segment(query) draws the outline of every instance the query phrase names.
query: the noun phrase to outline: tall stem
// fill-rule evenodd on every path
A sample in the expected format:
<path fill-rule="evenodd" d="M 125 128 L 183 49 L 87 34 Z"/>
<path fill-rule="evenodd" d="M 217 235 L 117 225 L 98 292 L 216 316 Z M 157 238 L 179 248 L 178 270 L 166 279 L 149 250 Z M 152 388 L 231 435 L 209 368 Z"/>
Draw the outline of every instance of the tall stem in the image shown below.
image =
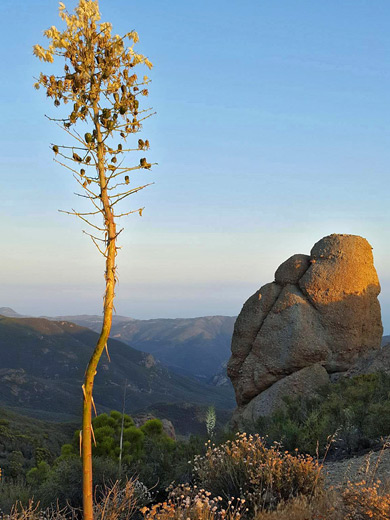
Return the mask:
<path fill-rule="evenodd" d="M 101 194 L 102 207 L 104 219 L 104 226 L 107 234 L 106 267 L 105 276 L 106 288 L 105 286 L 103 321 L 100 335 L 87 367 L 84 380 L 85 392 L 83 407 L 82 446 L 83 484 L 83 514 L 84 520 L 93 520 L 93 493 L 92 470 L 92 443 L 91 420 L 93 386 L 99 360 L 108 340 L 111 328 L 116 279 L 115 273 L 116 269 L 116 226 L 107 191 L 107 180 L 105 172 L 105 148 L 98 116 L 99 112 L 96 101 L 94 107 L 94 122 L 97 133 L 97 165 Z"/>

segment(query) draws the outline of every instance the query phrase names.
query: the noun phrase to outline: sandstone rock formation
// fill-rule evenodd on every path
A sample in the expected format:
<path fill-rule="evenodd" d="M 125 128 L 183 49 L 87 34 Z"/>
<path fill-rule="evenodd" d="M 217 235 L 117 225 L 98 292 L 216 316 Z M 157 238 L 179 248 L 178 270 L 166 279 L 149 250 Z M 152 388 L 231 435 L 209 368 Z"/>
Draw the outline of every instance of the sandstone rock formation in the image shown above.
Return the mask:
<path fill-rule="evenodd" d="M 294 255 L 282 264 L 275 273 L 275 281 L 264 286 L 248 299 L 236 321 L 232 342 L 232 355 L 228 364 L 228 374 L 234 386 L 238 408 L 234 416 L 237 423 L 243 420 L 254 422 L 258 416 L 270 414 L 280 403 L 281 389 L 296 395 L 305 391 L 311 392 L 326 382 L 328 375 L 346 373 L 359 358 L 380 348 L 382 333 L 380 306 L 377 297 L 380 291 L 379 281 L 373 263 L 372 248 L 364 238 L 352 235 L 334 235 L 325 237 L 315 244 L 310 255 Z M 313 370 L 302 370 L 313 366 Z"/>

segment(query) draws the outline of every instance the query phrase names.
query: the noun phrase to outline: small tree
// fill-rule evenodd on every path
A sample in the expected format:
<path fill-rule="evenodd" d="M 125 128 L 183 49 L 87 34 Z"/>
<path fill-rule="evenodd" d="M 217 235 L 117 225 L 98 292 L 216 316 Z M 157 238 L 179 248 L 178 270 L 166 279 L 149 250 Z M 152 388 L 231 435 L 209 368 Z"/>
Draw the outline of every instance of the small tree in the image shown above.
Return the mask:
<path fill-rule="evenodd" d="M 34 53 L 39 59 L 51 63 L 57 55 L 64 61 L 64 74 L 59 76 L 41 74 L 35 85 L 37 89 L 43 86 L 48 97 L 54 99 L 54 106 L 66 105 L 70 107 L 64 118 L 50 118 L 78 142 L 73 146 L 53 144 L 54 160 L 69 170 L 83 191 L 79 195 L 89 200 L 93 210 L 82 212 L 73 210 L 65 213 L 75 215 L 91 227 L 93 233 L 88 233 L 98 250 L 105 257 L 105 287 L 102 330 L 86 370 L 83 388 L 84 393 L 82 439 L 83 485 L 83 510 L 85 520 L 91 520 L 93 516 L 92 461 L 92 444 L 91 411 L 93 403 L 92 390 L 98 363 L 110 334 L 115 293 L 116 273 L 117 237 L 122 230 L 117 231 L 117 219 L 137 211 L 141 216 L 143 207 L 135 210 L 118 209 L 123 200 L 147 186 L 148 184 L 130 188 L 129 172 L 141 169 L 150 169 L 151 165 L 144 156 L 137 165 L 130 167 L 123 164 L 125 152 L 150 149 L 148 140 L 138 139 L 137 147 L 126 146 L 126 139 L 139 131 L 144 120 L 152 115 L 150 109 L 140 110 L 139 97 L 148 95 L 147 85 L 150 81 L 146 75 L 141 81 L 132 69 L 141 63 L 151 69 L 152 65 L 147 58 L 135 52 L 133 46 L 138 40 L 138 34 L 132 30 L 123 37 L 112 35 L 111 23 L 99 23 L 100 14 L 97 0 L 80 0 L 74 14 L 70 15 L 61 1 L 59 5 L 59 16 L 67 26 L 62 33 L 54 25 L 43 33 L 51 41 L 47 50 L 37 44 L 34 48 Z M 131 47 L 125 47 L 125 39 L 131 40 Z"/>

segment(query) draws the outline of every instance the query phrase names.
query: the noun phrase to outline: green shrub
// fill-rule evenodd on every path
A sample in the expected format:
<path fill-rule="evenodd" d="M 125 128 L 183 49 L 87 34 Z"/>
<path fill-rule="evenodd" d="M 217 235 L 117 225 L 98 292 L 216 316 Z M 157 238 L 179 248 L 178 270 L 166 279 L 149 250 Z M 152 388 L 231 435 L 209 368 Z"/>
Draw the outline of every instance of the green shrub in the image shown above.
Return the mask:
<path fill-rule="evenodd" d="M 349 455 L 355 452 L 369 447 L 377 442 L 380 438 L 390 435 L 390 376 L 381 373 L 359 376 L 351 379 L 344 378 L 335 384 L 330 384 L 320 390 L 319 395 L 314 398 L 285 399 L 285 406 L 269 417 L 261 417 L 256 425 L 255 432 L 268 437 L 270 441 L 281 441 L 286 448 L 290 450 L 297 448 L 302 452 L 309 453 L 313 455 L 318 452 L 323 455 L 331 437 L 335 437 L 331 449 L 331 453 L 336 454 Z"/>
<path fill-rule="evenodd" d="M 45 482 L 49 475 L 50 471 L 50 466 L 44 461 L 40 461 L 37 466 L 28 471 L 26 478 L 27 483 L 30 484 L 33 488 L 37 488 Z"/>
<path fill-rule="evenodd" d="M 9 514 L 13 506 L 16 502 L 20 502 L 26 507 L 32 495 L 32 488 L 26 484 L 23 478 L 17 478 L 19 479 L 8 480 L 2 481 L 0 485 L 0 513 Z"/>
<path fill-rule="evenodd" d="M 60 508 L 64 508 L 68 504 L 75 508 L 80 508 L 82 505 L 82 465 L 81 458 L 77 457 L 73 457 L 62 460 L 53 467 L 47 475 L 45 480 L 34 492 L 35 500 L 39 500 L 44 508 L 58 503 Z M 93 467 L 94 483 L 97 494 L 108 485 L 115 482 L 118 478 L 118 464 L 110 459 L 98 457 L 93 457 Z"/>

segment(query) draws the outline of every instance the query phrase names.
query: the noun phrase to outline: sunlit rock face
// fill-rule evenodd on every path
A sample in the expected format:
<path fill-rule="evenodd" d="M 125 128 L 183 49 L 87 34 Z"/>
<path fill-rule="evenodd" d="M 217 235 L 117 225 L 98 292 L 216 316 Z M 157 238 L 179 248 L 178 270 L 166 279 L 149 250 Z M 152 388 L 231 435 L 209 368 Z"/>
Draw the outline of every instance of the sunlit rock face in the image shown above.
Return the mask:
<path fill-rule="evenodd" d="M 275 272 L 275 281 L 264 286 L 248 299 L 236 321 L 232 341 L 232 354 L 228 364 L 228 374 L 234 386 L 238 408 L 235 414 L 235 420 L 238 425 L 243 417 L 248 422 L 256 421 L 259 416 L 271 414 L 276 405 L 267 405 L 267 394 L 275 396 L 272 386 L 282 379 L 290 377 L 290 384 L 285 386 L 287 395 L 305 393 L 323 385 L 328 375 L 344 373 L 362 356 L 379 349 L 383 332 L 378 297 L 380 287 L 373 261 L 372 248 L 365 238 L 352 235 L 333 234 L 324 238 L 315 244 L 310 255 L 294 255 L 283 263 Z M 316 367 L 312 374 L 310 370 L 301 372 L 299 377 L 291 379 L 292 375 L 308 367 Z M 277 396 L 282 395 L 279 382 Z"/>

